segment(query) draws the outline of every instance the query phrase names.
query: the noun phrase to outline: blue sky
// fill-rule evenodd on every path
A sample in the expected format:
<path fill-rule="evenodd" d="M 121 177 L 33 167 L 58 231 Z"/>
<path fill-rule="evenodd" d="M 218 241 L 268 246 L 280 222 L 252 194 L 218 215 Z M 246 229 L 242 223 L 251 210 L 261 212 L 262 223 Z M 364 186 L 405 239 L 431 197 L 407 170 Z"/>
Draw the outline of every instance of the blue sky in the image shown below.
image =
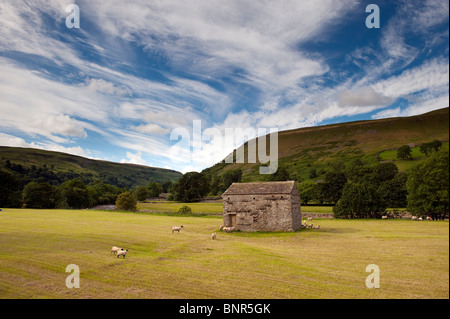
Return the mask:
<path fill-rule="evenodd" d="M 282 130 L 357 120 L 416 115 L 449 106 L 449 4 L 447 0 L 405 1 L 286 0 L 282 1 L 203 0 L 181 1 L 62 1 L 52 0 L 18 1 L 0 0 L 0 145 L 38 148 L 65 152 L 91 158 L 175 169 L 184 172 L 203 169 L 220 161 L 232 151 L 217 139 L 205 140 L 200 148 L 191 149 L 189 145 L 169 137 L 180 130 L 193 136 L 193 120 L 200 120 L 202 131 L 213 129 L 224 134 L 226 128 L 276 128 Z M 380 29 L 367 29 L 365 8 L 372 2 L 380 7 Z M 80 10 L 80 29 L 66 28 L 66 6 L 76 3 Z M 193 156 L 182 156 L 183 149 Z"/>

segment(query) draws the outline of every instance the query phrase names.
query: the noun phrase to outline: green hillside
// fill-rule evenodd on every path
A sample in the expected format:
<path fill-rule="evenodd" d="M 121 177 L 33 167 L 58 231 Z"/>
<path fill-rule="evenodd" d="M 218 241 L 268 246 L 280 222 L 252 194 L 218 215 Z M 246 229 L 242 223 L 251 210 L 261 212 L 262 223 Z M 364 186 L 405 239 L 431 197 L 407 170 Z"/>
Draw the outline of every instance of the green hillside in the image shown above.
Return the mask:
<path fill-rule="evenodd" d="M 23 185 L 32 180 L 50 181 L 53 184 L 58 184 L 64 181 L 76 178 L 81 180 L 86 183 L 90 183 L 97 180 L 120 187 L 132 188 L 138 185 L 146 185 L 150 182 L 176 181 L 183 175 L 176 171 L 166 169 L 130 164 L 124 164 L 90 159 L 63 153 L 28 148 L 8 147 L 0 146 L 0 169 L 12 173 L 17 176 Z"/>
<path fill-rule="evenodd" d="M 297 180 L 320 179 L 325 173 L 327 169 L 339 167 L 355 159 L 360 159 L 370 164 L 382 160 L 376 155 L 385 150 L 393 150 L 405 144 L 418 145 L 435 140 L 448 141 L 449 137 L 449 108 L 444 108 L 421 115 L 409 117 L 351 122 L 279 132 L 279 167 L 285 167 L 292 178 Z M 215 165 L 204 171 L 213 175 L 220 175 L 229 170 L 236 169 L 241 169 L 243 173 L 242 181 L 255 181 L 267 179 L 269 176 L 259 175 L 259 164 L 246 163 L 242 164 L 226 164 L 222 162 Z M 394 161 L 401 171 L 413 164 Z M 410 162 L 415 163 L 421 159 L 417 158 Z M 245 145 L 245 154 L 247 154 L 247 149 Z"/>

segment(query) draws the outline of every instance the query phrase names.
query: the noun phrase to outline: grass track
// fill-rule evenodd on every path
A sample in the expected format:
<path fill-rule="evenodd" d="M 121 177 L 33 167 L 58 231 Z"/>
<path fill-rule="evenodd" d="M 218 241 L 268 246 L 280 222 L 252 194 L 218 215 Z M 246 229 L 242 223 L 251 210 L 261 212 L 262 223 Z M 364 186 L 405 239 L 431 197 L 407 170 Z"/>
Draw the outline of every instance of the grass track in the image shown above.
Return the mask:
<path fill-rule="evenodd" d="M 0 298 L 449 298 L 449 222 L 424 222 L 404 220 L 313 220 L 322 227 L 318 230 L 304 230 L 293 233 L 218 233 L 217 241 L 212 241 L 208 236 L 220 226 L 220 219 L 212 218 L 178 217 L 82 210 L 20 210 L 6 209 L 0 213 Z M 381 289 L 368 289 L 365 285 L 366 274 L 365 269 L 368 264 L 376 264 L 380 267 Z M 67 289 L 65 267 L 73 263 L 80 267 L 81 289 Z M 122 246 L 130 249 L 126 259 L 118 259 L 109 253 L 112 245 Z M 182 232 L 173 234 L 170 230 L 173 225 L 184 225 Z"/>

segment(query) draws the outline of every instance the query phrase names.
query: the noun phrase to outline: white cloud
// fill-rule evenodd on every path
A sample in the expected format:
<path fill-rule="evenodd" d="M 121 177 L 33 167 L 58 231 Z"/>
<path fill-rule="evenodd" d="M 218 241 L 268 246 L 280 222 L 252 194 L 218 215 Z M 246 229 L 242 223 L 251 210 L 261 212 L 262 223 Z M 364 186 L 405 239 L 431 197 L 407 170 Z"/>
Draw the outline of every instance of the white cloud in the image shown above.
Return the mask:
<path fill-rule="evenodd" d="M 387 105 L 391 103 L 393 100 L 387 97 L 382 94 L 378 93 L 371 87 L 365 87 L 354 90 L 348 90 L 341 92 L 338 96 L 338 100 L 339 106 L 343 107 L 352 106 L 357 106 L 361 107 L 374 106 Z"/>
<path fill-rule="evenodd" d="M 126 152 L 126 158 L 121 160 L 120 162 L 122 163 L 126 163 L 142 165 L 149 166 L 146 160 L 142 159 L 142 152 L 138 152 L 134 154 L 130 152 Z"/>

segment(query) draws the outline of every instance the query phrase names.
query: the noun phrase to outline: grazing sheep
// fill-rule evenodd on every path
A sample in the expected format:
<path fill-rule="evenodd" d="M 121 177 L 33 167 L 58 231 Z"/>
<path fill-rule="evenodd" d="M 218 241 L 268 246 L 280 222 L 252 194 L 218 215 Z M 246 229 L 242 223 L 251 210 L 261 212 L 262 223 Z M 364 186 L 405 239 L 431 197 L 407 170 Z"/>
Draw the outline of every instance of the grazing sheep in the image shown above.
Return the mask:
<path fill-rule="evenodd" d="M 122 249 L 118 251 L 117 254 L 117 258 L 119 258 L 119 256 L 123 256 L 124 259 L 126 254 L 127 254 L 128 250 L 129 249 Z"/>
<path fill-rule="evenodd" d="M 313 224 L 309 224 L 308 223 L 307 228 L 311 228 L 312 229 L 313 228 Z"/>
<path fill-rule="evenodd" d="M 383 217 L 382 215 L 382 219 L 388 219 L 388 216 L 384 215 Z"/>
<path fill-rule="evenodd" d="M 221 232 L 223 230 L 224 226 L 225 225 L 221 225 L 219 229 Z"/>
<path fill-rule="evenodd" d="M 431 217 L 427 216 L 426 219 L 427 220 L 433 220 Z"/>
<path fill-rule="evenodd" d="M 418 220 L 421 221 L 424 219 L 421 217 L 419 217 Z"/>
<path fill-rule="evenodd" d="M 312 227 L 315 229 L 320 229 L 320 225 L 316 226 Z"/>
<path fill-rule="evenodd" d="M 211 239 L 214 240 L 215 240 L 217 236 L 216 232 L 215 232 L 211 234 Z"/>
<path fill-rule="evenodd" d="M 314 219 L 312 217 L 308 217 L 307 219 L 308 221 L 312 221 Z"/>
<path fill-rule="evenodd" d="M 118 251 L 122 249 L 121 248 L 114 246 L 113 246 L 111 250 L 111 253 L 117 254 Z"/>
<path fill-rule="evenodd" d="M 183 226 L 177 227 L 179 226 L 173 226 L 172 229 L 172 234 L 175 230 L 176 231 L 179 233 L 182 228 L 183 228 Z"/>
<path fill-rule="evenodd" d="M 411 219 L 413 220 L 417 220 L 417 216 L 412 216 Z"/>
<path fill-rule="evenodd" d="M 231 232 L 235 230 L 235 227 L 223 227 L 223 230 L 228 233 L 229 232 Z"/>

